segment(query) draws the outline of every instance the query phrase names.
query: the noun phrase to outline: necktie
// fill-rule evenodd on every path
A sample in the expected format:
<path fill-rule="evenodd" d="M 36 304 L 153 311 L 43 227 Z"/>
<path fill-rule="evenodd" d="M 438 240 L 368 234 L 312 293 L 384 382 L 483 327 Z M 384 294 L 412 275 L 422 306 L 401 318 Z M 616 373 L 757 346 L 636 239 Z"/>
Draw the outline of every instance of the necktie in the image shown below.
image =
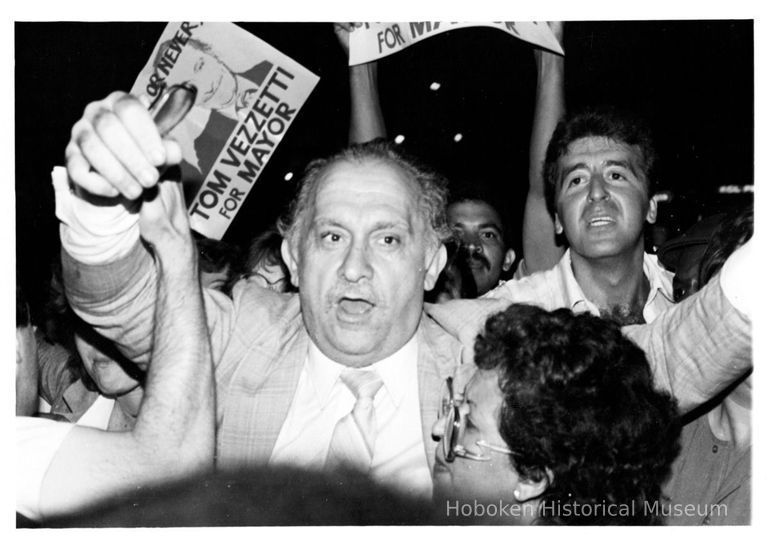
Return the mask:
<path fill-rule="evenodd" d="M 381 387 L 383 382 L 376 372 L 347 369 L 340 374 L 341 379 L 357 399 L 350 413 L 340 419 L 334 429 L 329 447 L 326 463 L 326 469 L 332 469 L 341 466 L 351 467 L 367 472 L 370 468 L 373 455 L 376 433 L 376 422 L 374 406 L 374 397 Z"/>

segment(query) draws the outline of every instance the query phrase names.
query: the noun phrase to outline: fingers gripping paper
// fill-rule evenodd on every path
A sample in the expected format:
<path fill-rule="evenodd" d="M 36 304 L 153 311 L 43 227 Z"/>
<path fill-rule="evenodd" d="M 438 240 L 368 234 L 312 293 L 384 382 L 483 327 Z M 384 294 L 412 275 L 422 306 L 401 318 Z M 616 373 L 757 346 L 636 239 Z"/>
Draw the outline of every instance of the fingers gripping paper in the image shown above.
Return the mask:
<path fill-rule="evenodd" d="M 299 111 L 319 80 L 317 76 L 270 45 L 231 23 L 180 22 L 167 25 L 144 68 L 139 75 L 131 91 L 135 95 L 143 93 L 154 99 L 169 85 L 185 82 L 195 85 L 198 91 L 195 105 L 183 121 L 169 133 L 180 143 L 183 155 L 181 172 L 188 204 L 191 227 L 209 238 L 221 239 Z"/>
<path fill-rule="evenodd" d="M 481 26 L 499 29 L 519 39 L 563 55 L 563 50 L 546 22 L 494 22 L 482 23 L 472 22 L 468 23 L 454 22 L 412 22 L 408 23 L 365 23 L 350 34 L 350 51 L 349 66 L 376 60 L 402 50 L 413 44 L 441 33 L 460 28 Z"/>

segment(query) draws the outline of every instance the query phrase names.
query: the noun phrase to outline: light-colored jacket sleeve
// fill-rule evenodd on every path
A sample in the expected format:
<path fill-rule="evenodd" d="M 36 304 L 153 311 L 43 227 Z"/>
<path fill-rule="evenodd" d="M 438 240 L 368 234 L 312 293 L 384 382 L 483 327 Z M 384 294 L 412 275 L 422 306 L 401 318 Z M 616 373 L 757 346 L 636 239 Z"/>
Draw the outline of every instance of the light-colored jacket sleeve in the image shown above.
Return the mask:
<path fill-rule="evenodd" d="M 732 305 L 722 289 L 719 274 L 697 293 L 665 312 L 651 324 L 625 327 L 622 331 L 646 352 L 657 386 L 672 393 L 677 399 L 682 413 L 712 398 L 752 367 L 751 321 Z"/>
<path fill-rule="evenodd" d="M 137 241 L 127 255 L 107 264 L 92 265 L 79 262 L 62 249 L 62 263 L 64 280 L 67 297 L 74 311 L 100 333 L 117 344 L 120 351 L 129 359 L 144 367 L 148 366 L 152 345 L 154 314 L 157 291 L 157 275 L 153 258 L 141 241 Z M 203 295 L 211 341 L 214 364 L 217 364 L 227 343 L 234 314 L 234 305 L 227 296 L 217 291 L 204 291 Z"/>
<path fill-rule="evenodd" d="M 733 306 L 724 292 L 718 276 L 700 291 L 667 311 L 650 324 L 624 327 L 623 332 L 645 351 L 658 387 L 672 393 L 677 398 L 681 411 L 685 412 L 710 399 L 752 367 L 751 340 L 751 321 Z M 513 298 L 499 299 L 456 300 L 436 305 L 426 305 L 427 312 L 447 331 L 459 339 L 464 346 L 464 361 L 473 362 L 474 338 L 482 329 L 488 316 L 504 309 L 515 302 Z"/>

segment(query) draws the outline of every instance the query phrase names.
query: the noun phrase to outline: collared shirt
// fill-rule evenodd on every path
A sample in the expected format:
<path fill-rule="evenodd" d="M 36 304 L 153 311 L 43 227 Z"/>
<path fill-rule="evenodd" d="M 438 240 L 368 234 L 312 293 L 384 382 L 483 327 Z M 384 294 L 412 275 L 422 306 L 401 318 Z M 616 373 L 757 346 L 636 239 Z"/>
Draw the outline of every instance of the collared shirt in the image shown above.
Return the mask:
<path fill-rule="evenodd" d="M 424 446 L 419 409 L 417 371 L 418 343 L 415 335 L 406 345 L 389 357 L 361 370 L 375 370 L 384 382 L 374 399 L 377 428 L 375 446 L 370 474 L 377 480 L 416 497 L 431 497 L 432 481 Z M 344 367 L 323 355 L 311 341 L 307 357 L 292 403 L 273 450 L 269 463 L 290 465 L 319 470 L 324 467 L 332 435 L 337 422 L 351 411 L 355 403 L 355 397 L 339 377 Z"/>
<path fill-rule="evenodd" d="M 577 313 L 586 312 L 599 316 L 600 312 L 597 306 L 588 300 L 573 273 L 570 250 L 567 250 L 556 266 L 549 270 L 535 273 L 520 279 L 507 281 L 488 293 L 483 297 L 498 298 L 520 303 L 529 303 L 550 310 L 561 308 L 568 308 Z M 663 312 L 674 304 L 672 288 L 672 274 L 661 266 L 655 255 L 645 253 L 643 259 L 643 271 L 650 284 L 650 290 L 643 311 L 646 322 L 651 322 Z"/>

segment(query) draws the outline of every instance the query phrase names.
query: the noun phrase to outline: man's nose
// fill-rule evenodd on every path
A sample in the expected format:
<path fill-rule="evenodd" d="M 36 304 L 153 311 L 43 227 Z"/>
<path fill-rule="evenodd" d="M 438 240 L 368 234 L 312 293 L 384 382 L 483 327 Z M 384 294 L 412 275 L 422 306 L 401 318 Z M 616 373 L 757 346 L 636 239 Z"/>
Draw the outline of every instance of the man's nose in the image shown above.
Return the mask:
<path fill-rule="evenodd" d="M 462 244 L 468 251 L 472 252 L 483 249 L 481 240 L 478 235 L 470 234 L 466 234 L 462 236 Z"/>
<path fill-rule="evenodd" d="M 340 269 L 340 275 L 346 280 L 350 282 L 356 282 L 364 278 L 370 278 L 372 275 L 372 268 L 369 255 L 370 251 L 366 245 L 353 244 L 348 250 Z"/>
<path fill-rule="evenodd" d="M 431 434 L 433 440 L 438 440 L 442 439 L 445 434 L 445 422 L 444 418 L 440 418 L 433 424 Z"/>
<path fill-rule="evenodd" d="M 588 191 L 588 199 L 591 201 L 598 201 L 608 199 L 608 191 L 605 179 L 601 174 L 597 174 L 591 178 Z"/>

